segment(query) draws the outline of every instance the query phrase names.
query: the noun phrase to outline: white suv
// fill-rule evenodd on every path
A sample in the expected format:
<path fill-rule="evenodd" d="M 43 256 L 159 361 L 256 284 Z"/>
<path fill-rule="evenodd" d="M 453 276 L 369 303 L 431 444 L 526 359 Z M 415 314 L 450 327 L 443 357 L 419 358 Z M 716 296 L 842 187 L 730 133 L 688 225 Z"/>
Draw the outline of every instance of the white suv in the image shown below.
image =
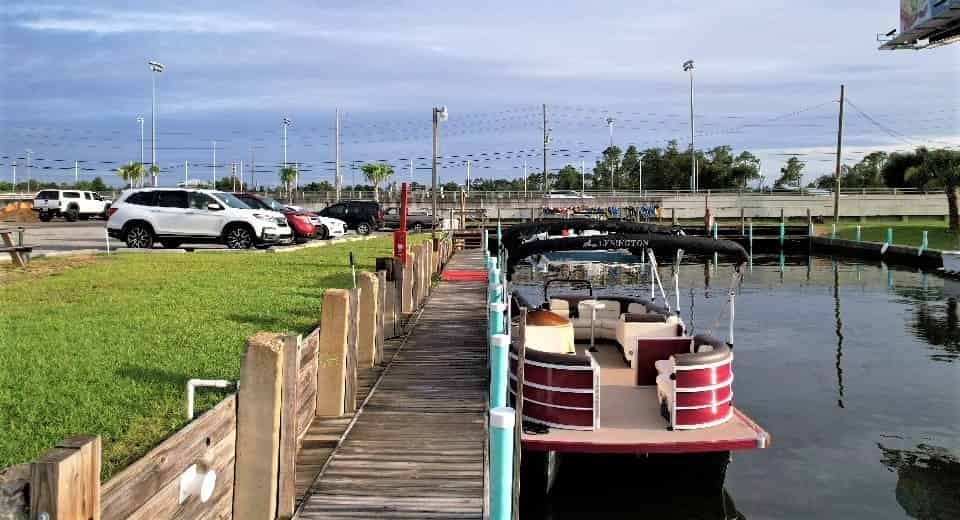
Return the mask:
<path fill-rule="evenodd" d="M 151 248 L 155 242 L 160 242 L 165 248 L 177 248 L 184 242 L 221 243 L 232 249 L 245 249 L 254 246 L 261 247 L 292 240 L 292 234 L 285 217 L 282 213 L 264 210 L 254 210 L 231 194 L 213 190 L 174 188 L 145 188 L 125 191 L 108 211 L 109 215 L 107 226 L 109 236 L 122 240 L 131 248 Z"/>
<path fill-rule="evenodd" d="M 95 216 L 105 217 L 111 201 L 103 199 L 95 192 L 76 190 L 54 190 L 43 190 L 37 193 L 33 202 L 33 210 L 38 212 L 40 220 L 46 222 L 59 215 L 70 222 Z"/>

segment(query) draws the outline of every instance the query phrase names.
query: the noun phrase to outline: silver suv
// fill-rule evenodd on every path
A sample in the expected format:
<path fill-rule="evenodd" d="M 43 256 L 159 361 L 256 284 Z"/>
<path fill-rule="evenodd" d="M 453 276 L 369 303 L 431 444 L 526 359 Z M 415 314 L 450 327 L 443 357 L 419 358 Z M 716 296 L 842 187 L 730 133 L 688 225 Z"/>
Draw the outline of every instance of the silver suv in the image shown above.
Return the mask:
<path fill-rule="evenodd" d="M 221 243 L 232 249 L 246 249 L 254 246 L 261 247 L 292 240 L 292 234 L 283 213 L 265 210 L 254 210 L 231 194 L 213 190 L 181 188 L 145 188 L 125 191 L 108 211 L 107 229 L 109 236 L 122 240 L 131 248 L 151 248 L 156 241 L 168 248 L 177 248 L 183 243 Z"/>

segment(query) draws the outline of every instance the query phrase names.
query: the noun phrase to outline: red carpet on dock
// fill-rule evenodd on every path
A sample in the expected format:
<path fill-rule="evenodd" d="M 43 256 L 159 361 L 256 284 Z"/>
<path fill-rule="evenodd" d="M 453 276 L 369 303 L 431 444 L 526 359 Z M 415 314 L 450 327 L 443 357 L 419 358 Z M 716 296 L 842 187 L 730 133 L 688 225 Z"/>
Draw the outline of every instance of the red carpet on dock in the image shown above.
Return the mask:
<path fill-rule="evenodd" d="M 442 274 L 441 279 L 444 281 L 485 281 L 489 278 L 487 272 L 483 270 L 445 270 Z"/>

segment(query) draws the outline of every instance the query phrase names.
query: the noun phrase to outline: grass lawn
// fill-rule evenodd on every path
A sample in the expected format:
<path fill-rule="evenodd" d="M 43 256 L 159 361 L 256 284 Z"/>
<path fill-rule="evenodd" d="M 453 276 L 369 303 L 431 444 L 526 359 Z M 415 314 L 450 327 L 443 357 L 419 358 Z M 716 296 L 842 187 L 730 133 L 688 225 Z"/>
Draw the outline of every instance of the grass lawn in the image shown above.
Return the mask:
<path fill-rule="evenodd" d="M 897 245 L 919 247 L 922 241 L 922 234 L 924 230 L 928 231 L 928 244 L 930 249 L 947 250 L 958 250 L 957 236 L 949 230 L 947 223 L 940 221 L 915 221 L 908 222 L 894 221 L 892 222 L 868 222 L 861 225 L 861 240 L 873 242 L 886 242 L 887 228 L 893 228 L 893 243 Z M 856 224 L 843 224 L 838 230 L 838 237 L 843 239 L 856 240 Z M 820 229 L 825 236 L 830 236 L 831 230 L 829 225 Z"/>
<path fill-rule="evenodd" d="M 25 271 L 6 267 L 0 282 L 0 468 L 31 460 L 68 436 L 85 433 L 103 435 L 103 478 L 108 478 L 185 424 L 185 381 L 195 377 L 237 380 L 244 338 L 258 331 L 306 333 L 318 324 L 323 289 L 351 285 L 348 252 L 354 251 L 361 270 L 374 270 L 375 258 L 392 254 L 390 237 L 279 254 L 180 254 L 168 255 L 122 254 L 109 257 L 77 259 L 78 267 L 66 259 L 37 260 Z M 201 391 L 199 405 L 205 410 L 224 396 Z M 413 244 L 430 235 L 410 236 Z"/>

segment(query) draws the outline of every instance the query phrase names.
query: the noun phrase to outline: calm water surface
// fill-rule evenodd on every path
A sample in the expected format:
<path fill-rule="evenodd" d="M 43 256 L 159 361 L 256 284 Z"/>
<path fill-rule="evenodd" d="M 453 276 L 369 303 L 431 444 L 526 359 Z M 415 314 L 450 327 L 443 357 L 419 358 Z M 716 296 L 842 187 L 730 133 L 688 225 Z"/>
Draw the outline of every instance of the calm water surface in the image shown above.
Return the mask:
<path fill-rule="evenodd" d="M 725 487 L 684 485 L 685 476 L 708 470 L 676 463 L 677 472 L 667 471 L 673 463 L 632 457 L 566 458 L 554 493 L 545 503 L 524 501 L 523 519 L 614 518 L 691 518 L 808 519 L 814 518 L 927 519 L 960 519 L 960 283 L 931 274 L 822 258 L 774 259 L 757 259 L 746 272 L 736 303 L 735 403 L 773 435 L 770 449 L 734 453 L 725 475 Z M 592 279 L 598 294 L 648 294 L 647 273 L 632 256 L 605 258 L 606 263 L 551 264 L 547 273 L 529 268 L 518 270 L 513 282 L 534 302 L 542 301 L 542 281 L 553 277 Z M 696 333 L 709 332 L 726 339 L 727 321 L 719 318 L 731 280 L 732 266 L 696 260 L 680 267 L 681 314 Z M 660 268 L 671 305 L 674 301 L 670 266 Z"/>

